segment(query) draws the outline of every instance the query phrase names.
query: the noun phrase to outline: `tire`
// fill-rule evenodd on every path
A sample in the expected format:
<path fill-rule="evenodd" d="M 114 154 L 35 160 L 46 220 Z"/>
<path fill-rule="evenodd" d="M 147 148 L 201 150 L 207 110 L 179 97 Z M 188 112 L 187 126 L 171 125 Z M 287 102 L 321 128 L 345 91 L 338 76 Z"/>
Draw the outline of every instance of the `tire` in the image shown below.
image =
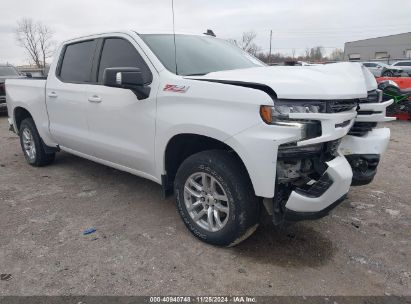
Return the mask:
<path fill-rule="evenodd" d="M 174 184 L 177 208 L 185 224 L 192 234 L 206 243 L 219 246 L 235 246 L 250 236 L 258 228 L 260 212 L 260 201 L 255 195 L 246 170 L 236 156 L 229 152 L 220 150 L 210 150 L 195 154 L 187 158 L 178 169 Z M 195 216 L 199 216 L 201 212 L 205 213 L 199 220 L 195 221 Z M 201 195 L 198 186 L 205 190 Z M 195 206 L 189 205 L 194 201 Z M 211 225 L 209 219 L 211 214 Z M 191 191 L 187 191 L 187 186 Z"/>
<path fill-rule="evenodd" d="M 33 166 L 39 167 L 51 164 L 55 158 L 55 153 L 45 153 L 45 146 L 38 132 L 34 122 L 32 118 L 27 118 L 22 121 L 19 129 L 20 143 L 25 157 L 28 163 Z"/>
<path fill-rule="evenodd" d="M 385 71 L 382 75 L 384 77 L 393 77 L 394 76 L 393 72 L 388 70 L 389 71 Z"/>

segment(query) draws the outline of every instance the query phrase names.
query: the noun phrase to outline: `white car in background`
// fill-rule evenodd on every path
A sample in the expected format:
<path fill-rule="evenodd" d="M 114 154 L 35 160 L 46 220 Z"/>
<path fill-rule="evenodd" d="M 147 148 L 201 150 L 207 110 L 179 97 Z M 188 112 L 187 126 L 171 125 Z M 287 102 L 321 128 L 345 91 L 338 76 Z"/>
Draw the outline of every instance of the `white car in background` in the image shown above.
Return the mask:
<path fill-rule="evenodd" d="M 408 74 L 408 76 L 411 76 L 411 60 L 407 60 L 409 61 L 398 61 L 391 65 L 394 67 L 397 67 L 402 69 L 404 72 Z"/>
<path fill-rule="evenodd" d="M 379 62 L 363 62 L 362 64 L 370 70 L 372 74 L 376 77 L 398 77 L 402 75 L 403 71 L 404 70 L 398 67 L 391 66 L 387 64 Z"/>

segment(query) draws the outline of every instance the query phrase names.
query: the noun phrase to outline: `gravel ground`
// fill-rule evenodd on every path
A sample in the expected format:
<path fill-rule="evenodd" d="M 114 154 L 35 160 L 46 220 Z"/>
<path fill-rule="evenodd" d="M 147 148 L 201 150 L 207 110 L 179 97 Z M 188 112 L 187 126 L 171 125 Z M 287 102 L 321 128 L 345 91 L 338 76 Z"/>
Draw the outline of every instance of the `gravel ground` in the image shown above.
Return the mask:
<path fill-rule="evenodd" d="M 268 223 L 261 226 L 253 236 L 238 246 L 230 249 L 218 248 L 202 243 L 191 235 L 180 220 L 172 198 L 161 199 L 160 185 L 65 153 L 59 153 L 54 165 L 42 168 L 33 168 L 26 164 L 17 137 L 8 131 L 6 117 L 1 116 L 0 123 L 0 274 L 11 274 L 10 278 L 0 281 L 0 295 L 222 295 L 233 294 L 268 295 L 411 295 L 411 173 L 411 122 L 395 122 L 387 124 L 391 129 L 392 137 L 388 151 L 381 163 L 377 177 L 371 185 L 352 188 L 348 199 L 327 217 L 313 222 L 302 222 L 278 231 Z M 96 233 L 85 236 L 81 232 L 88 227 L 96 227 Z"/>

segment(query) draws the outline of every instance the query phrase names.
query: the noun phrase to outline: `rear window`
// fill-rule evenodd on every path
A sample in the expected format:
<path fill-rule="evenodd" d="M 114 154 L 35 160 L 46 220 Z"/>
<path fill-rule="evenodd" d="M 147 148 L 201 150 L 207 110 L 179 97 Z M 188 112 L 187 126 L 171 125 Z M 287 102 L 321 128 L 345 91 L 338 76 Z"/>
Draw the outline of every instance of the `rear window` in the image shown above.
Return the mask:
<path fill-rule="evenodd" d="M 69 82 L 82 83 L 91 81 L 91 71 L 93 59 L 95 48 L 95 40 L 91 40 L 73 44 L 67 45 L 65 49 L 64 56 L 62 61 L 59 75 L 61 80 L 65 82 Z"/>

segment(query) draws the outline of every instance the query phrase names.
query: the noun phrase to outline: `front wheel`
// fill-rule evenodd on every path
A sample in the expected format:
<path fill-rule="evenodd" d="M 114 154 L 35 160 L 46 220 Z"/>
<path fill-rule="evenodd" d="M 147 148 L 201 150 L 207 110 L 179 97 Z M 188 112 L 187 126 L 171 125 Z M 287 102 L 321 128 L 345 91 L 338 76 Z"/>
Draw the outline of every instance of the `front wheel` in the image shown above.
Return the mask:
<path fill-rule="evenodd" d="M 175 189 L 177 208 L 186 226 L 195 236 L 208 243 L 221 246 L 234 246 L 247 238 L 255 231 L 258 226 L 260 207 L 259 199 L 255 196 L 250 180 L 245 169 L 239 160 L 231 152 L 216 150 L 196 153 L 185 160 L 178 170 L 175 181 Z"/>
<path fill-rule="evenodd" d="M 23 152 L 25 157 L 27 161 L 30 165 L 39 167 L 47 165 L 53 162 L 55 158 L 55 153 L 46 153 L 45 151 L 43 142 L 38 132 L 34 122 L 31 118 L 27 118 L 22 121 L 19 131 L 20 141 Z"/>
<path fill-rule="evenodd" d="M 392 71 L 385 71 L 382 76 L 385 77 L 393 77 L 394 75 Z"/>

